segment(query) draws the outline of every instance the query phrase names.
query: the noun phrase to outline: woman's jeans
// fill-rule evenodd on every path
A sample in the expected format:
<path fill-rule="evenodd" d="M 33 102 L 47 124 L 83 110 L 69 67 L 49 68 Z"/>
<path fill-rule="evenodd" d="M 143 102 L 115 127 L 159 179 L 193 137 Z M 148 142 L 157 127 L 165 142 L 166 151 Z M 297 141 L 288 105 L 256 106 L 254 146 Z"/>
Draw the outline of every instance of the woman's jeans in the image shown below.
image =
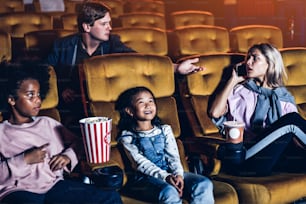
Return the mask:
<path fill-rule="evenodd" d="M 54 203 L 77 204 L 96 204 L 100 203 L 107 204 L 121 204 L 122 202 L 119 193 L 115 191 L 107 191 L 96 188 L 95 186 L 86 184 L 79 182 L 67 180 L 62 180 L 55 184 L 54 187 L 44 194 L 40 194 L 23 191 L 19 191 L 13 192 L 7 195 L 0 203 L 9 204 L 21 204 L 25 203 L 38 204 L 50 204 Z"/>
<path fill-rule="evenodd" d="M 260 138 L 253 144 L 243 144 L 247 146 L 247 150 L 237 151 L 237 149 L 234 150 L 240 154 L 244 154 L 244 158 L 242 161 L 239 156 L 240 155 L 235 155 L 234 151 L 227 152 L 226 148 L 221 148 L 224 155 L 234 154 L 230 157 L 223 157 L 225 171 L 227 171 L 232 174 L 235 174 L 245 176 L 260 176 L 269 175 L 283 154 L 287 151 L 288 147 L 292 148 L 297 147 L 291 146 L 293 137 L 297 138 L 302 144 L 306 145 L 306 122 L 299 114 L 294 112 L 285 115 L 280 118 L 275 122 L 261 134 L 259 136 Z M 304 153 L 304 161 L 306 160 L 305 151 Z M 233 149 L 233 146 L 229 148 Z"/>
<path fill-rule="evenodd" d="M 175 187 L 165 181 L 151 176 L 137 174 L 140 175 L 132 182 L 127 185 L 124 189 L 124 193 L 125 193 L 137 199 L 143 200 L 152 203 L 177 204 L 182 204 L 182 198 L 180 198 L 178 193 Z M 213 190 L 213 185 L 211 181 L 207 177 L 189 172 L 184 172 L 184 179 L 183 198 L 187 200 L 191 204 L 210 204 L 214 203 Z"/>

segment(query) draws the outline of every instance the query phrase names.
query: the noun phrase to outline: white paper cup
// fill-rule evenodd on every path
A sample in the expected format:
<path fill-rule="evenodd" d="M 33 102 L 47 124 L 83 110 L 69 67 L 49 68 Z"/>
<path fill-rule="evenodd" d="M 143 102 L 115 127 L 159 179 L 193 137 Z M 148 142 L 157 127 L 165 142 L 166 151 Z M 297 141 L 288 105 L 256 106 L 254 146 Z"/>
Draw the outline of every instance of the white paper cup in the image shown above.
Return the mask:
<path fill-rule="evenodd" d="M 226 121 L 222 124 L 224 124 L 226 134 L 226 138 L 227 142 L 234 143 L 239 143 L 243 141 L 243 136 L 245 124 L 243 122 L 235 121 Z"/>
<path fill-rule="evenodd" d="M 89 118 L 84 118 L 80 120 L 79 121 L 83 138 L 83 143 L 84 143 L 87 161 L 90 163 L 103 163 L 109 161 L 110 157 L 110 148 L 112 123 L 112 119 L 111 119 L 107 117 L 87 117 Z"/>

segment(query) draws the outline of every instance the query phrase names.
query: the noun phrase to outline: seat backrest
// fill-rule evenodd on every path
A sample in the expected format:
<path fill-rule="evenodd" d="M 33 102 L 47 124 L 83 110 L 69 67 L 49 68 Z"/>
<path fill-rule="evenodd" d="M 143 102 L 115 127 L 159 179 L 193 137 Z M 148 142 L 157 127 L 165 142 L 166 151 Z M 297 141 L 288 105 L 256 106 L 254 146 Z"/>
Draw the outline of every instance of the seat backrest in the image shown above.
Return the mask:
<path fill-rule="evenodd" d="M 245 57 L 243 54 L 231 53 L 221 53 L 217 54 L 197 55 L 199 58 L 199 62 L 196 64 L 207 68 L 203 71 L 186 76 L 186 83 L 181 83 L 180 89 L 180 93 L 189 122 L 190 120 L 192 130 L 194 136 L 201 136 L 218 135 L 218 130 L 209 117 L 207 113 L 207 109 L 209 105 L 210 100 L 213 96 L 216 90 L 222 88 L 223 84 L 231 72 L 231 66 L 239 62 L 243 61 Z M 191 56 L 190 58 L 197 57 L 195 56 Z"/>
<path fill-rule="evenodd" d="M 0 31 L 0 40 L 1 44 L 0 53 L 0 62 L 5 61 L 11 61 L 12 57 L 12 46 L 11 35 L 8 33 L 4 31 Z"/>
<path fill-rule="evenodd" d="M 78 1 L 68 0 L 64 0 L 65 8 L 65 12 L 68 13 L 77 13 L 80 6 L 82 5 L 83 1 Z"/>
<path fill-rule="evenodd" d="M 215 24 L 214 20 L 214 16 L 211 12 L 198 10 L 185 10 L 183 11 L 177 11 L 173 12 L 170 14 L 173 24 L 174 28 L 177 28 L 182 26 L 199 25 L 213 25 Z"/>
<path fill-rule="evenodd" d="M 57 29 L 54 29 L 50 30 L 42 30 L 29 32 L 24 34 L 25 46 L 27 55 L 31 57 L 36 57 L 42 59 L 43 59 L 47 56 L 51 49 L 53 44 L 54 40 L 74 33 L 75 31 L 71 30 Z"/>
<path fill-rule="evenodd" d="M 24 5 L 22 0 L 0 0 L 1 7 L 0 8 L 0 14 L 16 12 L 21 12 L 25 11 Z"/>
<path fill-rule="evenodd" d="M 33 31 L 42 30 L 53 29 L 53 18 L 50 16 L 46 14 L 40 13 L 33 13 L 20 12 L 16 13 L 11 13 L 0 16 L 1 28 L 3 30 L 11 34 L 12 37 L 17 38 L 23 38 L 25 33 Z"/>
<path fill-rule="evenodd" d="M 166 28 L 165 18 L 163 14 L 150 12 L 134 12 L 132 13 L 126 13 L 120 16 L 122 27 L 137 27 L 141 26 L 148 27 L 163 29 L 165 30 Z"/>
<path fill-rule="evenodd" d="M 285 68 L 288 76 L 288 80 L 286 82 L 286 86 L 295 98 L 295 101 L 298 107 L 298 109 L 301 115 L 306 119 L 306 68 L 305 70 L 306 62 L 306 48 L 304 47 L 292 47 L 290 48 L 285 48 L 280 50 L 281 53 L 283 58 Z"/>
<path fill-rule="evenodd" d="M 220 53 L 229 52 L 230 48 L 229 39 L 229 33 L 227 29 L 223 27 L 218 26 L 204 25 L 199 26 L 186 26 L 180 27 L 174 30 L 174 33 L 176 37 L 178 42 L 171 46 L 177 45 L 176 51 L 173 54 L 174 56 L 181 57 L 197 54 Z"/>
<path fill-rule="evenodd" d="M 142 27 L 130 27 L 126 28 L 114 28 L 111 32 L 120 36 L 122 42 L 126 45 L 130 47 L 139 53 L 148 54 L 166 55 L 168 52 L 167 34 L 165 30 L 160 29 L 156 28 Z"/>
<path fill-rule="evenodd" d="M 180 136 L 180 127 L 176 106 L 175 98 L 172 96 L 174 92 L 174 81 L 173 66 L 169 57 L 156 55 L 144 55 L 137 53 L 127 53 L 125 54 L 115 54 L 100 56 L 96 56 L 84 61 L 83 65 L 80 68 L 80 73 L 81 85 L 85 84 L 83 92 L 83 97 L 86 93 L 87 97 L 83 102 L 86 106 L 89 105 L 89 116 L 104 116 L 112 118 L 113 125 L 112 132 L 112 143 L 115 144 L 115 138 L 117 134 L 116 126 L 119 120 L 119 113 L 116 112 L 114 108 L 114 104 L 120 94 L 127 89 L 136 86 L 146 86 L 152 91 L 157 99 L 158 114 L 164 123 L 171 125 L 175 136 Z M 84 78 L 85 83 L 83 83 L 82 78 Z"/>
<path fill-rule="evenodd" d="M 145 12 L 143 11 L 149 12 L 160 13 L 164 15 L 165 15 L 165 4 L 163 1 L 147 0 L 143 0 L 139 1 L 127 1 L 124 6 L 125 13 L 132 12 Z"/>
<path fill-rule="evenodd" d="M 49 66 L 49 71 L 50 77 L 49 81 L 50 87 L 49 91 L 45 99 L 43 100 L 40 112 L 39 111 L 39 115 L 48 116 L 53 118 L 58 121 L 60 121 L 61 120 L 59 112 L 57 108 L 57 107 L 59 100 L 58 95 L 57 78 L 56 73 L 53 67 L 51 66 Z"/>
<path fill-rule="evenodd" d="M 77 14 L 75 13 L 67 13 L 62 15 L 61 14 L 60 21 L 61 19 L 61 23 L 63 27 L 63 29 L 68 30 L 73 30 L 78 31 L 77 16 Z"/>
<path fill-rule="evenodd" d="M 273 45 L 278 48 L 278 49 L 283 48 L 283 37 L 282 30 L 279 28 L 275 26 L 267 25 L 247 25 L 243 26 L 240 26 L 232 28 L 229 32 L 230 36 L 230 43 L 231 51 L 234 52 L 246 53 L 250 47 L 254 44 L 261 43 L 269 43 Z"/>
<path fill-rule="evenodd" d="M 114 18 L 119 18 L 124 12 L 124 2 L 121 0 L 101 0 L 101 2 L 108 6 L 110 8 L 111 12 L 111 17 Z"/>

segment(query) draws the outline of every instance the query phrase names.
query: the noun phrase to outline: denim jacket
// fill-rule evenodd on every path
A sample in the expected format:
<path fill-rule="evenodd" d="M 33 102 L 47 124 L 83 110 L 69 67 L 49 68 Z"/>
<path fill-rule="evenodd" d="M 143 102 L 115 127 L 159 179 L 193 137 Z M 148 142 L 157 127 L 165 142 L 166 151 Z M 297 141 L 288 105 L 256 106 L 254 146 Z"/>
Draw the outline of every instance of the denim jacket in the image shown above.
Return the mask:
<path fill-rule="evenodd" d="M 165 180 L 166 177 L 171 174 L 181 175 L 183 177 L 184 170 L 181 163 L 177 145 L 176 141 L 171 128 L 169 125 L 164 125 L 160 128 L 156 127 L 148 131 L 140 131 L 135 133 L 128 131 L 123 131 L 121 135 L 118 140 L 122 144 L 125 149 L 134 169 L 144 174 Z"/>

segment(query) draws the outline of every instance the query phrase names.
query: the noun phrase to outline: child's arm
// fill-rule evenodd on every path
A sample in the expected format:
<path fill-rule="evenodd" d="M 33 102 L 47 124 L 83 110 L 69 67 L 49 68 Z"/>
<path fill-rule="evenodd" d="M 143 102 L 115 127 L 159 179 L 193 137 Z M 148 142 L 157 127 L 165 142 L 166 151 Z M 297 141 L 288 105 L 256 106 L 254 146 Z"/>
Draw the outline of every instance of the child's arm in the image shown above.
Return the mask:
<path fill-rule="evenodd" d="M 61 169 L 63 169 L 68 172 L 70 172 L 74 169 L 78 162 L 78 160 L 83 158 L 83 146 L 81 142 L 81 139 L 76 136 L 62 125 L 58 126 L 58 127 L 60 134 L 60 141 L 59 141 L 63 146 L 63 151 L 56 155 L 52 155 L 50 162 L 49 161 L 50 169 L 53 171 Z"/>
<path fill-rule="evenodd" d="M 140 153 L 138 147 L 132 143 L 133 138 L 129 135 L 125 136 L 122 136 L 119 142 L 121 142 L 128 157 L 132 164 L 133 168 L 134 168 L 143 173 L 160 179 L 165 180 L 168 175 L 170 175 L 167 171 L 163 170 L 157 166 L 145 157 Z"/>
<path fill-rule="evenodd" d="M 1 152 L 0 153 L 0 184 L 5 184 L 14 185 L 14 181 L 15 183 L 19 178 L 24 177 L 32 173 L 32 169 L 31 165 L 34 164 L 43 163 L 45 159 L 46 155 L 46 153 L 45 148 L 49 145 L 48 143 L 38 147 L 34 147 L 27 150 L 21 153 L 9 158 L 5 158 Z"/>
<path fill-rule="evenodd" d="M 178 148 L 175 137 L 174 137 L 172 129 L 169 125 L 163 125 L 163 131 L 166 137 L 166 141 L 165 144 L 166 144 L 165 148 L 166 158 L 169 164 L 170 169 L 171 169 L 173 174 L 182 176 L 183 177 L 184 170 L 181 162 L 179 153 Z"/>

